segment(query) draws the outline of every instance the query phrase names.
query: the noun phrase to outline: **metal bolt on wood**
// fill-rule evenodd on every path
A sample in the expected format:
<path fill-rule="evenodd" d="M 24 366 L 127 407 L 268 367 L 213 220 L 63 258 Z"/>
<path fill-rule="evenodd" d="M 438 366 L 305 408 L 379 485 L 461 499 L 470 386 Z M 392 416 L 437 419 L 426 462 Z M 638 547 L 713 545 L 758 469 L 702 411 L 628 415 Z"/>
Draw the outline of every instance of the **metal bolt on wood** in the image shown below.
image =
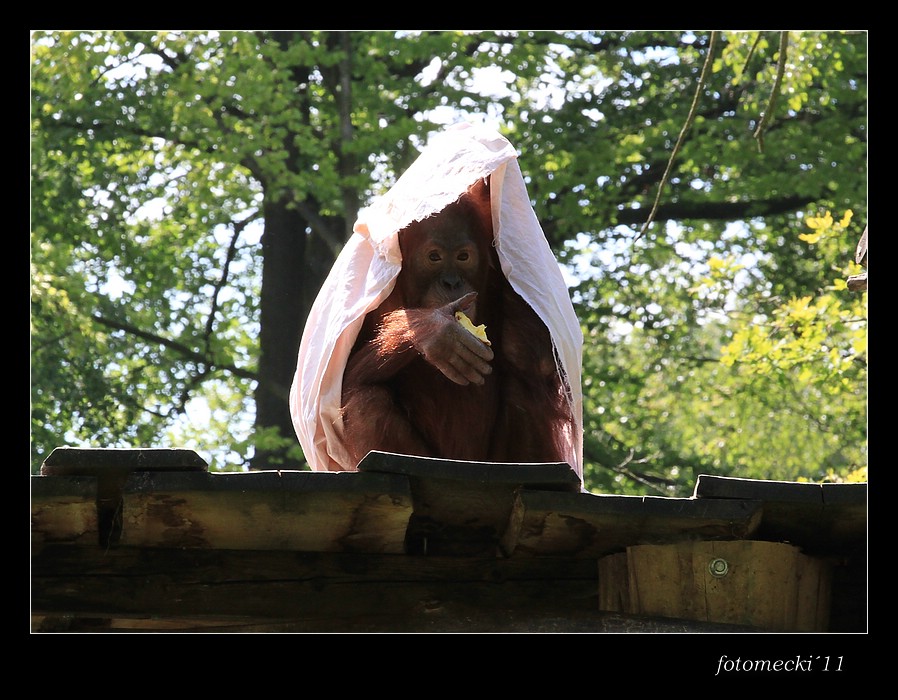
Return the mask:
<path fill-rule="evenodd" d="M 728 562 L 722 558 L 716 558 L 711 560 L 709 567 L 710 574 L 715 577 L 722 577 L 727 575 L 729 567 Z"/>

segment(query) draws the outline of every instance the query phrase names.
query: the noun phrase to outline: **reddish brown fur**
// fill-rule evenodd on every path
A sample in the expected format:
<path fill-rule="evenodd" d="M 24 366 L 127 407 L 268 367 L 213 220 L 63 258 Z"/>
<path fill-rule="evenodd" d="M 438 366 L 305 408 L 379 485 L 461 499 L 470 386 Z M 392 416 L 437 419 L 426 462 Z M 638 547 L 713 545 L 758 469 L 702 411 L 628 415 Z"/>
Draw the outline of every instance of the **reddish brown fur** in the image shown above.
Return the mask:
<path fill-rule="evenodd" d="M 476 461 L 552 462 L 565 460 L 560 433 L 572 422 L 547 327 L 514 290 L 501 272 L 493 241 L 488 184 L 480 181 L 456 202 L 437 214 L 407 227 L 399 235 L 404 264 L 390 297 L 367 316 L 344 373 L 343 412 L 346 444 L 356 463 L 372 450 Z M 476 324 L 485 323 L 492 346 L 489 350 L 455 322 L 452 312 L 463 308 Z M 452 373 L 465 366 L 466 377 L 447 378 L 438 366 Z"/>

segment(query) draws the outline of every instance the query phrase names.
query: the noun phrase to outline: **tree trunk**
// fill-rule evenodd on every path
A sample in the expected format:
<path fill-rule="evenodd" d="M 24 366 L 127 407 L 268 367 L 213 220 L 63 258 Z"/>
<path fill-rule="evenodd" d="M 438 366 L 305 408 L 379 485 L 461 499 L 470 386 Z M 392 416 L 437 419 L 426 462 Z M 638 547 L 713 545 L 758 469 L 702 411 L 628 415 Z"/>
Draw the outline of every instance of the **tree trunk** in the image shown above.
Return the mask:
<path fill-rule="evenodd" d="M 252 469 L 304 468 L 305 464 L 287 458 L 287 450 L 298 442 L 293 428 L 288 406 L 288 393 L 294 375 L 300 338 L 311 302 L 304 290 L 309 288 L 305 281 L 306 223 L 296 211 L 287 208 L 285 200 L 271 202 L 266 198 L 264 208 L 264 229 L 262 240 L 263 269 L 260 302 L 260 350 L 258 374 L 259 378 L 255 392 L 256 413 L 255 430 L 276 428 L 279 436 L 289 441 L 285 447 L 257 448 L 250 465 Z"/>

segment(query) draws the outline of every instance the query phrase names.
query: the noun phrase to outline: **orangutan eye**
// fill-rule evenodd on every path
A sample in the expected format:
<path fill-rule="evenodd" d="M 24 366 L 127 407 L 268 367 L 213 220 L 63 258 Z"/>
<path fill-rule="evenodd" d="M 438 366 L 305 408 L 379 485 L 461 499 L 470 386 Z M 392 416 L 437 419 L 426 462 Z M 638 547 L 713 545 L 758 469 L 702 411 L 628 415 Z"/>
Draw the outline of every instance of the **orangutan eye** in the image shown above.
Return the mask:
<path fill-rule="evenodd" d="M 429 260 L 432 262 L 439 262 L 441 259 L 439 252 L 435 251 L 431 251 L 428 255 Z"/>

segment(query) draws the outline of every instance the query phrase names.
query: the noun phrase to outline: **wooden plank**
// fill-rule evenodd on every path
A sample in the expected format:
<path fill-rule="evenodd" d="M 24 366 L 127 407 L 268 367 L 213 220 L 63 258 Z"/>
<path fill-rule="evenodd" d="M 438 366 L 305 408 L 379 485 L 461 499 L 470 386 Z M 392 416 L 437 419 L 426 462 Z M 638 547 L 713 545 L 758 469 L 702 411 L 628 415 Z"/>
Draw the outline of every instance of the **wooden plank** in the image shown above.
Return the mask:
<path fill-rule="evenodd" d="M 801 632 L 826 631 L 829 623 L 831 567 L 824 560 L 807 557 L 796 547 L 782 543 L 755 541 L 709 541 L 705 542 L 684 542 L 666 545 L 640 545 L 627 548 L 628 592 L 600 591 L 600 602 L 629 598 L 629 614 L 689 619 L 750 626 L 760 630 Z M 621 584 L 620 578 L 602 580 L 600 575 L 600 586 Z"/>
<path fill-rule="evenodd" d="M 399 473 L 372 470 L 349 473 L 283 472 L 217 473 L 188 469 L 113 471 L 123 483 L 107 500 L 118 498 L 118 539 L 103 539 L 97 517 L 103 503 L 98 483 L 108 476 L 32 476 L 33 610 L 37 626 L 47 628 L 98 624 L 109 629 L 224 628 L 312 631 L 584 631 L 590 623 L 601 629 L 607 619 L 592 616 L 603 606 L 614 605 L 633 619 L 650 620 L 653 614 L 630 615 L 629 569 L 621 574 L 627 547 L 735 539 L 785 533 L 784 540 L 821 526 L 826 535 L 854 543 L 866 514 L 866 489 L 833 489 L 829 486 L 769 482 L 737 484 L 751 494 L 793 499 L 764 501 L 738 497 L 681 499 L 598 495 L 568 490 L 565 476 L 556 490 L 541 490 L 545 474 L 523 485 L 510 469 L 495 479 L 490 463 L 469 471 L 448 471 L 450 464 L 426 472 L 427 461 L 400 465 Z M 829 562 L 815 556 L 794 559 L 796 597 L 779 612 L 797 629 L 816 629 L 833 609 L 825 600 L 839 597 L 838 631 L 864 631 L 866 606 L 846 607 L 843 598 L 865 595 L 866 568 L 862 558 L 847 556 L 846 582 L 829 581 Z M 744 622 L 708 622 L 669 617 L 668 624 L 745 626 Z M 669 567 L 696 582 L 699 570 L 679 561 Z M 763 593 L 773 600 L 787 584 L 784 578 Z M 850 518 L 841 536 L 837 517 L 853 513 L 864 518 Z M 712 599 L 707 609 L 724 616 L 728 610 Z M 495 559 L 497 549 L 509 559 Z"/>
<path fill-rule="evenodd" d="M 55 545 L 45 548 L 33 562 L 32 621 L 34 632 L 194 631 L 199 632 L 521 632 L 560 633 L 568 632 L 659 633 L 753 631 L 731 625 L 635 616 L 598 611 L 596 593 L 597 573 L 595 560 L 573 558 L 503 560 L 492 558 L 422 557 L 344 553 L 300 553 L 267 551 L 140 549 L 121 546 L 110 550 Z"/>
<path fill-rule="evenodd" d="M 452 611 L 465 610 L 469 627 L 476 627 L 477 618 L 499 610 L 515 610 L 521 615 L 555 615 L 574 620 L 582 613 L 596 612 L 597 578 L 595 561 L 574 559 L 512 561 L 493 558 L 421 557 L 379 554 L 119 547 L 108 550 L 70 546 L 47 546 L 32 562 L 32 614 L 45 617 L 142 618 L 233 621 L 266 620 L 280 624 L 293 622 L 323 631 L 336 631 L 361 626 L 394 631 L 444 623 L 456 626 L 465 621 Z"/>
<path fill-rule="evenodd" d="M 508 529 L 500 545 L 506 554 L 547 556 L 558 555 L 599 557 L 622 550 L 633 544 L 662 543 L 699 539 L 731 539 L 751 536 L 760 521 L 762 506 L 758 501 L 600 495 L 586 493 L 572 494 L 521 490 L 517 493 L 514 509 L 509 521 L 517 526 Z"/>
<path fill-rule="evenodd" d="M 106 547 L 124 544 L 195 547 L 333 550 L 403 551 L 404 538 L 412 508 L 408 481 L 401 476 L 378 474 L 290 472 L 219 473 L 197 472 L 135 472 L 124 479 L 122 490 L 117 499 L 118 533 L 114 541 L 102 536 L 100 520 L 106 509 L 98 494 L 98 477 L 72 476 L 32 476 L 32 541 L 38 545 L 46 541 L 67 541 Z"/>
<path fill-rule="evenodd" d="M 697 480 L 693 495 L 697 498 L 731 498 L 800 503 L 824 503 L 824 496 L 831 502 L 866 504 L 867 483 L 830 484 L 737 478 L 700 474 Z"/>
<path fill-rule="evenodd" d="M 828 631 L 831 618 L 833 583 L 833 565 L 831 561 L 822 558 L 806 556 L 799 554 L 796 558 L 796 612 L 793 624 L 794 629 L 802 631 Z"/>
<path fill-rule="evenodd" d="M 867 516 L 867 483 L 835 484 L 816 484 L 801 482 L 769 481 L 699 475 L 694 492 L 696 498 L 737 499 L 756 499 L 764 502 L 763 516 L 754 537 L 769 541 L 786 541 L 801 546 L 806 553 L 834 555 L 851 554 L 861 555 L 866 548 Z"/>
<path fill-rule="evenodd" d="M 842 560 L 834 567 L 832 579 L 832 603 L 830 613 L 830 632 L 866 632 L 868 623 L 868 563 L 866 554 L 859 556 L 848 557 Z"/>
<path fill-rule="evenodd" d="M 580 478 L 568 463 L 503 463 L 448 460 L 376 451 L 371 451 L 359 464 L 359 471 L 373 471 L 393 473 L 425 479 L 431 478 L 452 481 L 462 481 L 472 484 L 502 484 L 537 489 L 576 492 L 581 490 Z"/>
<path fill-rule="evenodd" d="M 809 501 L 817 503 L 821 500 L 819 485 L 813 484 L 800 484 L 796 482 L 767 481 L 730 477 L 719 477 L 700 473 L 696 481 L 693 494 L 694 498 L 753 498 L 762 500 L 778 494 L 780 499 Z"/>
<path fill-rule="evenodd" d="M 245 473 L 182 473 L 148 472 L 132 474 L 123 489 L 122 532 L 119 544 L 132 546 L 278 550 L 402 552 L 408 522 L 412 512 L 412 502 L 407 480 L 402 476 L 353 472 L 262 471 Z"/>
<path fill-rule="evenodd" d="M 484 555 L 501 555 L 499 544 L 508 526 L 516 492 L 520 489 L 543 489 L 566 492 L 580 492 L 580 479 L 567 463 L 543 463 L 521 464 L 447 460 L 373 451 L 368 454 L 359 465 L 360 472 L 402 474 L 409 478 L 415 512 L 410 521 L 406 541 L 406 550 L 414 554 L 475 556 Z"/>
<path fill-rule="evenodd" d="M 83 448 L 57 447 L 45 460 L 40 469 L 41 476 L 92 476 L 97 478 L 96 497 L 97 538 L 100 546 L 114 546 L 121 537 L 122 489 L 129 474 L 146 471 L 171 472 L 207 472 L 208 465 L 193 450 L 161 448 Z"/>
<path fill-rule="evenodd" d="M 41 475 L 97 475 L 113 471 L 208 471 L 208 465 L 195 451 L 187 449 L 149 448 L 86 448 L 56 447 L 44 461 L 41 467 Z"/>
<path fill-rule="evenodd" d="M 353 619 L 340 618 L 332 620 L 316 619 L 223 618 L 157 617 L 149 618 L 122 616 L 103 618 L 70 615 L 60 616 L 35 615 L 32 619 L 32 631 L 38 633 L 154 632 L 219 634 L 228 633 L 376 633 L 389 634 L 416 633 L 523 634 L 589 634 L 612 633 L 616 634 L 757 633 L 754 628 L 686 620 L 640 617 L 594 611 L 578 611 L 575 615 L 526 609 L 484 608 L 477 606 L 451 603 L 427 615 L 388 618 L 378 615 Z"/>
<path fill-rule="evenodd" d="M 509 523 L 516 487 L 510 484 L 494 483 L 476 484 L 450 479 L 409 477 L 414 512 L 409 522 L 405 545 L 407 553 L 446 556 L 502 556 L 499 545 Z"/>
<path fill-rule="evenodd" d="M 31 537 L 32 547 L 38 547 L 47 542 L 66 542 L 97 545 L 99 540 L 96 503 L 97 493 L 97 478 L 88 476 L 46 477 L 35 475 L 30 478 L 31 492 Z"/>
<path fill-rule="evenodd" d="M 628 557 L 626 552 L 603 556 L 598 563 L 599 595 L 599 611 L 610 612 L 630 613 Z"/>

